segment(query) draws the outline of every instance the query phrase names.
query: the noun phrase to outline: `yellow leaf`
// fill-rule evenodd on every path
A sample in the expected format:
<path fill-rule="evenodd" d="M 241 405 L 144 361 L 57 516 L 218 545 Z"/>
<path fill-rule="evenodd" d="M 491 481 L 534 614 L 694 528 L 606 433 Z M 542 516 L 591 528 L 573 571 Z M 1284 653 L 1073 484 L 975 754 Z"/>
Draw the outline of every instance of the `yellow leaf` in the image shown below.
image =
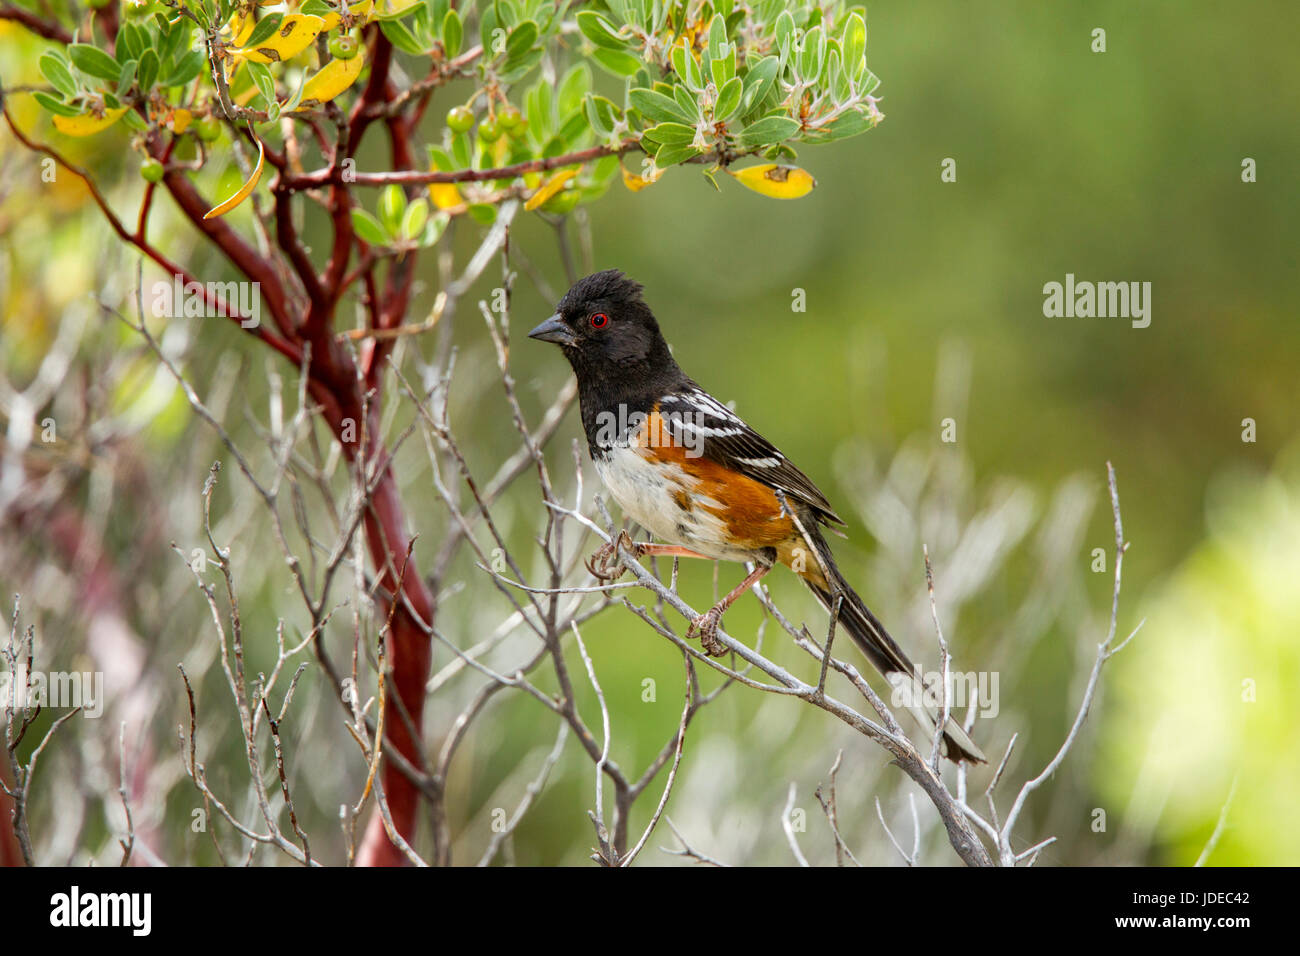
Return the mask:
<path fill-rule="evenodd" d="M 308 80 L 304 85 L 300 104 L 298 110 L 308 109 L 330 101 L 349 88 L 359 77 L 365 62 L 363 52 L 359 52 L 350 59 L 334 58 Z"/>
<path fill-rule="evenodd" d="M 622 165 L 622 178 L 625 186 L 632 192 L 638 192 L 659 180 L 664 171 L 650 163 L 648 172 L 643 175 L 635 174 Z"/>
<path fill-rule="evenodd" d="M 324 25 L 322 18 L 313 15 L 301 14 L 291 14 L 284 17 L 275 33 L 253 49 L 243 48 L 235 51 L 237 55 L 252 61 L 264 64 L 289 60 L 307 48 L 321 31 Z"/>
<path fill-rule="evenodd" d="M 185 132 L 192 121 L 192 115 L 190 111 L 182 108 L 178 108 L 172 112 L 169 120 L 169 124 L 173 132 L 179 135 Z"/>
<path fill-rule="evenodd" d="M 223 215 L 233 209 L 245 200 L 252 192 L 256 186 L 263 171 L 264 159 L 264 146 L 259 138 L 258 142 L 259 154 L 255 168 L 251 176 L 239 189 L 234 195 L 210 209 L 204 216 L 205 220 Z"/>
<path fill-rule="evenodd" d="M 762 164 L 737 171 L 727 170 L 735 179 L 748 188 L 765 196 L 781 199 L 795 199 L 807 195 L 816 185 L 815 179 L 806 171 L 798 167 L 775 164 Z"/>
<path fill-rule="evenodd" d="M 443 210 L 458 206 L 463 203 L 459 190 L 454 184 L 446 183 L 431 183 L 429 187 L 429 195 L 436 208 Z"/>
<path fill-rule="evenodd" d="M 250 9 L 238 7 L 232 15 L 225 28 L 230 32 L 232 45 L 237 47 L 244 45 L 256 26 L 256 21 Z"/>
<path fill-rule="evenodd" d="M 562 171 L 553 176 L 534 193 L 526 202 L 525 209 L 531 211 L 536 209 L 562 190 L 567 182 L 578 175 L 580 167 Z"/>
<path fill-rule="evenodd" d="M 127 111 L 126 107 L 114 109 L 106 109 L 100 116 L 90 113 L 70 117 L 58 115 L 53 116 L 54 127 L 66 135 L 80 137 L 92 135 L 105 129 L 117 122 Z"/>
<path fill-rule="evenodd" d="M 373 0 L 360 0 L 360 2 L 348 3 L 349 15 L 358 22 L 362 23 L 366 22 L 373 7 Z M 323 32 L 329 32 L 336 28 L 341 21 L 341 12 L 331 12 L 323 16 Z"/>

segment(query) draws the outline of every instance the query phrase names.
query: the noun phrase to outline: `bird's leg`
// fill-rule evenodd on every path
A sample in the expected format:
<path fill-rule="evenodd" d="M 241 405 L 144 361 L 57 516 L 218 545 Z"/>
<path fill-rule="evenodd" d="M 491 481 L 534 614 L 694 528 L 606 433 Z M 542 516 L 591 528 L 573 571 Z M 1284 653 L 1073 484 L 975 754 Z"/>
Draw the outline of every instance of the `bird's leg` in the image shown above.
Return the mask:
<path fill-rule="evenodd" d="M 620 545 L 632 554 L 634 558 L 651 555 L 696 558 L 708 560 L 706 556 L 679 546 L 653 543 L 635 543 L 626 531 L 621 531 L 617 539 L 602 546 L 587 559 L 586 567 L 593 576 L 602 581 L 613 581 L 622 575 L 626 569 L 619 560 L 618 549 Z"/>
<path fill-rule="evenodd" d="M 773 567 L 769 564 L 761 564 L 754 569 L 742 582 L 713 607 L 693 620 L 687 631 L 687 640 L 699 635 L 704 652 L 711 656 L 719 656 L 725 653 L 727 648 L 716 636 L 723 614 L 734 602 L 767 574 Z"/>

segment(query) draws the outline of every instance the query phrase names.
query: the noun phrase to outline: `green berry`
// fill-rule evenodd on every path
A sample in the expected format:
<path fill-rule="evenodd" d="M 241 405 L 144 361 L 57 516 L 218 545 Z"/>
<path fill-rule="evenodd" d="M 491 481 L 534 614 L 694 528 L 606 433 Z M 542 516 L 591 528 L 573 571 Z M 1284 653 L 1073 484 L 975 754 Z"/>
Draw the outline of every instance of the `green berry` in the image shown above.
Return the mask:
<path fill-rule="evenodd" d="M 484 141 L 490 143 L 499 140 L 503 133 L 502 127 L 496 120 L 490 119 L 486 119 L 479 123 L 478 132 L 479 137 Z"/>
<path fill-rule="evenodd" d="M 514 126 L 508 130 L 509 135 L 514 139 L 521 139 L 528 134 L 528 122 L 527 117 L 520 114 Z"/>
<path fill-rule="evenodd" d="M 140 168 L 140 174 L 143 179 L 151 183 L 157 183 L 162 180 L 164 173 L 164 168 L 162 163 L 156 159 L 150 158 L 142 162 Z"/>
<path fill-rule="evenodd" d="M 206 143 L 210 143 L 215 141 L 221 136 L 221 125 L 218 119 L 212 116 L 207 116 L 197 122 L 196 127 L 196 132 L 200 140 Z"/>
<path fill-rule="evenodd" d="M 474 114 L 469 107 L 462 105 L 454 107 L 448 111 L 446 118 L 447 125 L 453 132 L 458 133 L 466 132 L 474 126 Z"/>
<path fill-rule="evenodd" d="M 511 105 L 507 105 L 497 112 L 497 118 L 498 122 L 503 129 L 508 132 L 513 131 L 523 120 L 523 116 L 518 107 Z"/>
<path fill-rule="evenodd" d="M 359 44 L 356 38 L 348 35 L 339 35 L 331 38 L 328 45 L 329 50 L 332 56 L 338 59 L 345 60 L 353 59 L 359 51 Z"/>

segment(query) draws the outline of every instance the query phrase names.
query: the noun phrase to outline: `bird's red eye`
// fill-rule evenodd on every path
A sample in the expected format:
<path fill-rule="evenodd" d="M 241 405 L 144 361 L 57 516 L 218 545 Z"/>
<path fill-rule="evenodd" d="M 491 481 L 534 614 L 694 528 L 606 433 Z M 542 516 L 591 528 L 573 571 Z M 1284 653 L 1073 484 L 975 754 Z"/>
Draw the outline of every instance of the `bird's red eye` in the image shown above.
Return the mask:
<path fill-rule="evenodd" d="M 590 316 L 590 324 L 595 329 L 604 329 L 609 323 L 609 319 L 608 315 L 602 312 L 594 313 Z"/>

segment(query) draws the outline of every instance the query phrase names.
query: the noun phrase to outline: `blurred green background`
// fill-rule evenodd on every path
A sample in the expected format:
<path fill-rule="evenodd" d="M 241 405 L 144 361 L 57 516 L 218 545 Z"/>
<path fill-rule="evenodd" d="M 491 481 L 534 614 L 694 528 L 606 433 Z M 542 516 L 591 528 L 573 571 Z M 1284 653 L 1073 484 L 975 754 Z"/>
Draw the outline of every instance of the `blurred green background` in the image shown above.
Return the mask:
<path fill-rule="evenodd" d="M 1212 864 L 1300 864 L 1300 835 L 1287 811 L 1300 782 L 1296 695 L 1300 690 L 1300 335 L 1295 302 L 1300 225 L 1295 47 L 1300 8 L 1283 1 L 1234 4 L 869 3 L 869 64 L 882 81 L 882 126 L 854 140 L 800 152 L 819 187 L 803 200 L 779 203 L 681 167 L 637 195 L 618 187 L 591 208 L 595 268 L 620 267 L 641 281 L 682 366 L 806 469 L 851 521 L 842 564 L 906 645 L 931 658 L 919 549 L 901 566 L 875 538 L 884 520 L 864 486 L 926 484 L 918 499 L 965 521 L 1005 500 L 1024 503 L 1024 522 L 1038 521 L 1067 485 L 1090 503 L 1077 537 L 1055 541 L 1048 521 L 967 600 L 949 599 L 945 630 L 962 669 L 1002 668 L 1002 714 L 976 734 L 991 756 L 1021 733 L 1011 781 L 1034 775 L 1055 751 L 1070 722 L 1109 609 L 1111 574 L 1091 572 L 1092 549 L 1112 546 L 1104 462 L 1116 465 L 1128 540 L 1119 630 L 1147 625 L 1109 669 L 1082 743 L 1055 780 L 1031 799 L 1024 845 L 1057 834 L 1042 862 L 1191 864 L 1202 850 L 1235 778 L 1237 792 Z M 907 833 L 906 784 L 878 752 L 809 709 L 733 688 L 700 716 L 669 814 L 698 848 L 731 862 L 788 863 L 778 819 L 790 780 L 798 781 L 814 848 L 829 847 L 811 792 L 843 746 L 841 829 L 875 862 L 892 862 L 871 798 Z M 110 248 L 102 222 L 15 186 L 36 164 L 3 138 L 4 360 L 19 381 L 48 344 L 59 315 L 98 283 L 91 251 Z M 639 767 L 657 751 L 680 715 L 680 656 L 633 618 L 617 611 L 587 628 L 627 763 Z M 511 802 L 553 738 L 534 702 L 514 697 L 472 736 L 457 767 L 466 858 L 475 858 L 491 809 Z M 591 769 L 571 752 L 514 840 L 518 861 L 582 863 L 590 845 Z M 486 474 L 513 448 L 480 325 L 468 311 L 455 332 L 464 352 L 452 411 L 468 426 L 470 464 Z M 1069 273 L 1081 280 L 1151 282 L 1151 327 L 1134 330 L 1125 319 L 1044 318 L 1042 286 Z M 521 282 L 512 323 L 514 369 L 534 414 L 569 374 L 558 354 L 523 338 L 553 305 Z M 166 414 L 143 431 L 140 468 L 166 470 L 177 449 L 200 476 L 218 450 L 173 393 Z M 265 395 L 264 362 L 232 328 L 210 323 L 185 344 L 188 370 L 209 389 L 233 371 L 222 355 L 238 344 L 251 406 Z M 418 448 L 406 448 L 414 516 L 431 554 L 441 523 Z M 548 225 L 530 217 L 516 237 L 559 290 L 565 284 Z M 938 588 L 962 573 L 948 559 L 960 534 L 919 516 L 917 532 L 937 555 Z M 445 629 L 471 633 L 504 609 L 474 582 L 487 607 L 449 601 Z M 1046 625 L 1007 649 L 1008 622 L 1036 598 L 1057 603 Z M 789 576 L 772 577 L 774 596 L 817 631 L 823 619 Z M 115 517 L 123 550 L 141 547 L 133 527 L 156 519 L 145 501 L 124 501 Z M 507 500 L 509 532 L 523 543 L 537 526 L 535 494 Z M 245 616 L 283 614 L 283 574 L 246 601 Z M 164 518 L 193 538 L 199 503 L 191 485 Z M 172 594 L 198 633 L 204 610 L 168 564 Z M 168 600 L 132 611 L 140 634 L 162 625 Z M 732 633 L 750 634 L 759 617 L 747 600 L 727 617 Z M 163 748 L 181 712 L 171 685 L 160 706 Z M 683 590 L 702 605 L 712 572 L 688 568 Z M 578 423 L 572 413 L 550 458 L 563 471 Z M 127 333 L 92 314 L 112 348 L 136 347 Z M 928 863 L 952 861 L 926 817 Z M 0 39 L 0 63 L 13 83 L 12 30 Z M 430 261 L 427 285 L 411 314 L 421 316 L 437 290 Z M 24 589 L 16 560 L 0 576 L 8 591 Z M 939 442 L 944 417 L 957 419 L 956 445 Z M 457 708 L 434 700 L 429 720 L 435 727 Z M 1043 573 L 1054 541 L 1069 560 Z M 657 681 L 657 703 L 640 700 L 645 677 Z M 115 195 L 125 202 L 139 191 L 127 174 Z M 299 758 L 332 766 L 328 745 Z M 1106 53 L 1092 53 L 1093 29 L 1106 29 Z M 1242 182 L 1243 159 L 1256 161 L 1258 182 Z M 956 183 L 940 181 L 944 159 L 956 160 Z M 165 562 L 170 523 L 151 545 Z M 791 311 L 795 289 L 806 292 L 807 312 Z M 1256 441 L 1242 441 L 1245 418 L 1256 422 Z M 114 273 L 120 295 L 134 266 Z"/>

